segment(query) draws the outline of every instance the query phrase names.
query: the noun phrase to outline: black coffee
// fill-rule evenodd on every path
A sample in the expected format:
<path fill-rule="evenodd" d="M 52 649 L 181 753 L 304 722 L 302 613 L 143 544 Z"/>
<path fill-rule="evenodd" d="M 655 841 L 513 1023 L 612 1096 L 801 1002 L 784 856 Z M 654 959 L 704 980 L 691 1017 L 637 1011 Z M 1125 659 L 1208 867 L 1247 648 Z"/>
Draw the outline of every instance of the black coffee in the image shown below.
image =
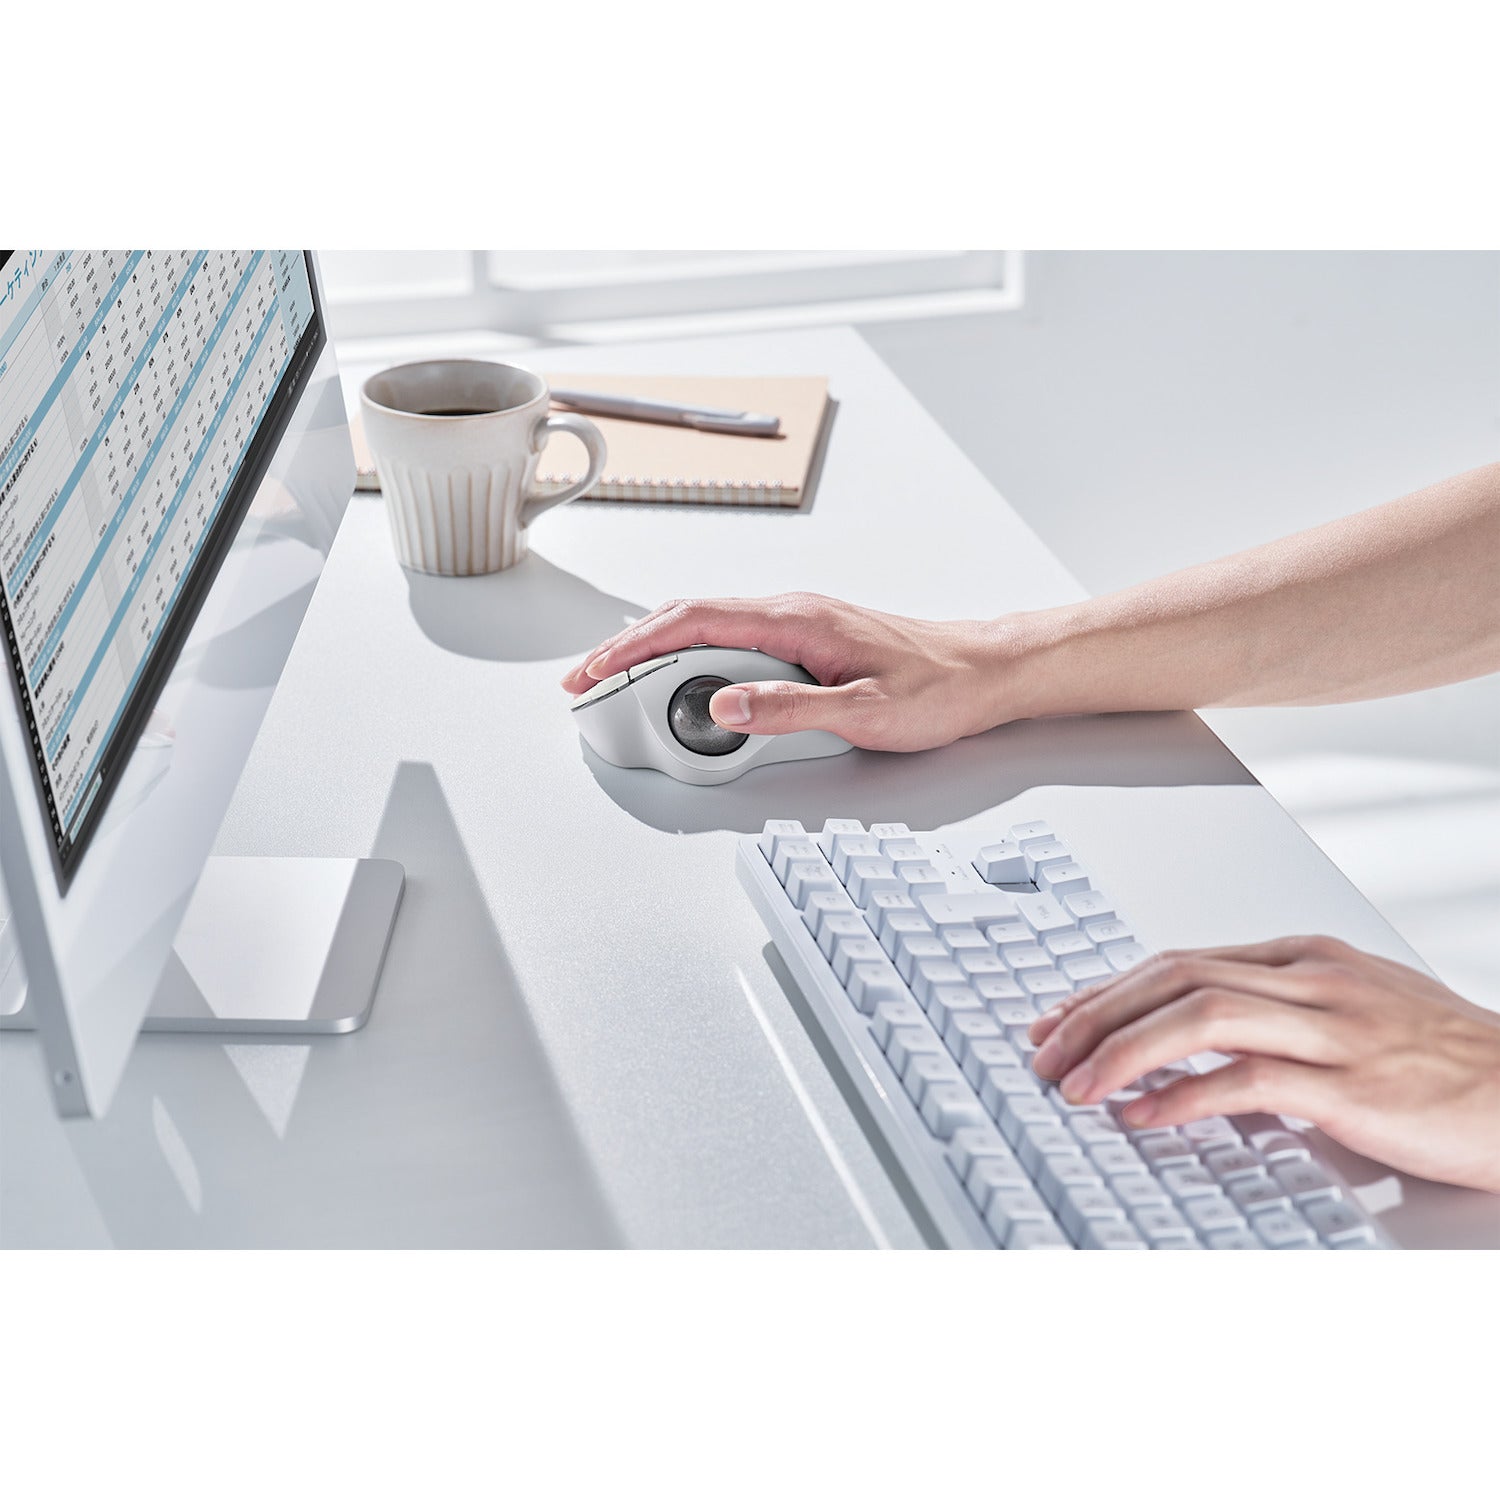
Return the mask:
<path fill-rule="evenodd" d="M 476 415 L 489 414 L 498 409 L 494 408 L 453 407 L 423 408 L 418 414 L 431 416 L 448 417 L 462 417 Z"/>

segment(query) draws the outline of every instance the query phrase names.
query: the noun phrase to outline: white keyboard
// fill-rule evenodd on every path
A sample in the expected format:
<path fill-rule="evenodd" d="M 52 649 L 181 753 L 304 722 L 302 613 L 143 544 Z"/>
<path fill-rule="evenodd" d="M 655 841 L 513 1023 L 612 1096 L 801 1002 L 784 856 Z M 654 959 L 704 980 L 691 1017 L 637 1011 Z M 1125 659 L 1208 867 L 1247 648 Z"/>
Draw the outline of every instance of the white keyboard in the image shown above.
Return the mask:
<path fill-rule="evenodd" d="M 1389 1243 L 1332 1169 L 1278 1116 L 1215 1117 L 1174 1128 L 1132 1129 L 1119 1114 L 1128 1100 L 1212 1061 L 1192 1060 L 1150 1076 L 1098 1106 L 1072 1106 L 1032 1071 L 1028 1028 L 1039 1012 L 1086 983 L 1130 968 L 1149 954 L 1128 920 L 1047 823 L 1024 823 L 951 848 L 905 826 L 833 819 L 815 834 L 793 820 L 768 821 L 761 836 L 741 838 L 736 861 L 741 879 L 837 1057 L 942 1242 L 955 1247 L 1139 1249 L 1385 1249 Z"/>

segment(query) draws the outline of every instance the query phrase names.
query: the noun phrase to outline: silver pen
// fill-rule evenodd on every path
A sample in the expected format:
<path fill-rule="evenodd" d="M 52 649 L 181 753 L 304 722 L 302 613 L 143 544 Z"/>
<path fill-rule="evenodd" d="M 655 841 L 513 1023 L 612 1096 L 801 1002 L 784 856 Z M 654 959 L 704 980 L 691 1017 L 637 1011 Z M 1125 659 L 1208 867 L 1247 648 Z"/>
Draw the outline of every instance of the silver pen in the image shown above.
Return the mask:
<path fill-rule="evenodd" d="M 549 392 L 553 399 L 583 413 L 683 426 L 709 431 L 759 436 L 776 436 L 780 431 L 780 422 L 777 416 L 719 408 L 649 400 L 630 396 L 555 388 Z"/>

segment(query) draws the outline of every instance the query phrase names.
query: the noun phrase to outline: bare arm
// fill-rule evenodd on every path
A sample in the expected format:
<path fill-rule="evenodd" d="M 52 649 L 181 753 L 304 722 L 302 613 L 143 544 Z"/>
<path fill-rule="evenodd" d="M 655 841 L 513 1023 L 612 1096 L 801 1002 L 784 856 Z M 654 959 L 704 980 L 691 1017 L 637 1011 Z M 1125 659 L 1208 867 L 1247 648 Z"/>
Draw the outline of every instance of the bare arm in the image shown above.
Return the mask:
<path fill-rule="evenodd" d="M 762 600 L 672 601 L 606 642 L 562 679 L 572 693 L 650 657 L 696 643 L 756 647 L 806 666 L 821 686 L 772 683 L 722 689 L 710 707 L 723 724 L 765 733 L 825 727 L 869 748 L 907 750 L 933 747 L 1016 718 L 1089 712 L 1328 702 L 1399 693 L 1500 669 L 1500 463 L 1454 477 L 1395 501 L 1247 551 L 1085 602 L 984 621 L 920 622 L 806 594 Z"/>
<path fill-rule="evenodd" d="M 1456 476 L 1395 501 L 1265 545 L 1106 596 L 1031 617 L 1053 685 L 1038 692 L 1042 712 L 1322 703 L 1396 694 L 1500 670 L 1500 463 Z"/>

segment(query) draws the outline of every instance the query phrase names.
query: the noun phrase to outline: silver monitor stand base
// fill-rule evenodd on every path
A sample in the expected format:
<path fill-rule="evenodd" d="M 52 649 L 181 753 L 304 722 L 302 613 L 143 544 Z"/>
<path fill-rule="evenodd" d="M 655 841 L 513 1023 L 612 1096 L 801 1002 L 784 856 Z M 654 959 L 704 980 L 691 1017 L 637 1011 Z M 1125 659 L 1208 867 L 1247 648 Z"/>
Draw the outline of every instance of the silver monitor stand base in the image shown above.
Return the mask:
<path fill-rule="evenodd" d="M 404 869 L 391 860 L 258 857 L 210 858 L 186 914 L 167 967 L 142 1028 L 146 1031 L 278 1036 L 342 1033 L 357 1030 L 368 1018 L 404 888 Z M 6 985 L 9 1014 L 0 1014 L 0 1029 L 33 1029 L 15 972 Z"/>

